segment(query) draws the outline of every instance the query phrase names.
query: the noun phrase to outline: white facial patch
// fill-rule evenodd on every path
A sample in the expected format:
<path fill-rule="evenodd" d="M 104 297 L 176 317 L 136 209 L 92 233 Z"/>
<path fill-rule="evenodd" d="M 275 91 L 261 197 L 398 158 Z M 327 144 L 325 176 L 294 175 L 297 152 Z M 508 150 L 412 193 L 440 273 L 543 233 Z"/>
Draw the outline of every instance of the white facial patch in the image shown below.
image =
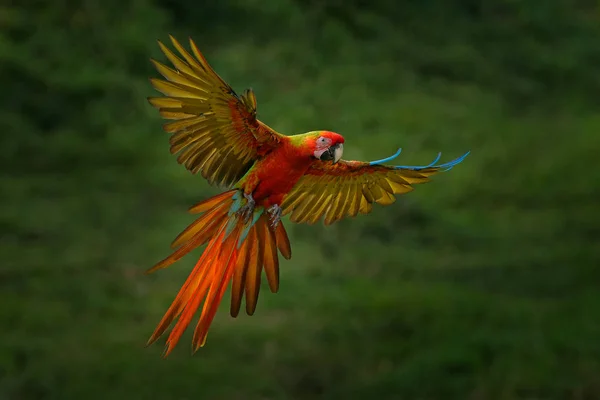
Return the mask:
<path fill-rule="evenodd" d="M 331 139 L 324 137 L 319 137 L 316 141 L 316 149 L 314 152 L 314 156 L 318 159 L 320 159 L 323 153 L 328 150 L 331 144 Z"/>
<path fill-rule="evenodd" d="M 313 155 L 314 153 L 315 158 L 320 159 L 323 153 L 327 151 L 328 151 L 328 147 L 326 147 L 319 150 L 314 151 Z"/>

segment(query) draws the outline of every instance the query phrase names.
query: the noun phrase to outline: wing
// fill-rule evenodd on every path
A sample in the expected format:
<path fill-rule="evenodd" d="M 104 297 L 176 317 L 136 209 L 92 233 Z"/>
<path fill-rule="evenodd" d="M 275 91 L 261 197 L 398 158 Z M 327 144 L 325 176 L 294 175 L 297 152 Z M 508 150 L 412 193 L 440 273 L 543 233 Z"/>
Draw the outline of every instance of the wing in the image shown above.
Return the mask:
<path fill-rule="evenodd" d="M 324 223 L 328 225 L 348 216 L 355 216 L 359 213 L 366 214 L 371 212 L 373 203 L 388 205 L 396 201 L 395 195 L 409 192 L 413 190 L 412 185 L 428 182 L 431 175 L 441 171 L 447 171 L 462 161 L 469 153 L 445 164 L 436 165 L 441 155 L 441 152 L 434 162 L 425 166 L 387 166 L 382 164 L 399 156 L 401 149 L 396 154 L 388 158 L 372 162 L 349 161 L 341 160 L 335 164 L 328 162 L 315 162 L 284 199 L 281 206 L 283 215 L 291 213 L 290 218 L 292 222 L 313 224 L 325 215 Z"/>
<path fill-rule="evenodd" d="M 166 80 L 151 78 L 151 84 L 166 97 L 149 97 L 149 101 L 165 119 L 175 120 L 164 125 L 164 129 L 170 136 L 171 154 L 179 153 L 177 160 L 193 173 L 199 172 L 212 184 L 231 186 L 245 174 L 255 160 L 277 146 L 282 136 L 256 119 L 256 99 L 251 89 L 246 90 L 242 96 L 238 96 L 229 85 L 222 80 L 210 66 L 191 39 L 190 44 L 193 56 L 184 49 L 171 35 L 173 45 L 182 58 L 178 57 L 161 42 L 158 42 L 161 49 L 175 69 L 166 66 L 155 60 L 151 60 L 159 72 Z"/>

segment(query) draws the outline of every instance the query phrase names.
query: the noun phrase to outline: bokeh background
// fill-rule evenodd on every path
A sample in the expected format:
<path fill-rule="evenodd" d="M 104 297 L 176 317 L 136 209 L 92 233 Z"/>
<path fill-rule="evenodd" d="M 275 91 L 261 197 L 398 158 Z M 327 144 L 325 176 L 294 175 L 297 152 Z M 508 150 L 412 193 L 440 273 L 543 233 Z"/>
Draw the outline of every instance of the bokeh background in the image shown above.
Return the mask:
<path fill-rule="evenodd" d="M 0 399 L 600 399 L 600 11 L 597 1 L 437 0 L 401 1 L 325 0 L 156 0 L 10 1 L 0 3 L 1 254 L 0 277 Z M 260 118 L 281 132 L 292 134 L 317 129 L 336 130 L 347 137 L 346 158 L 368 160 L 383 158 L 403 146 L 402 164 L 427 164 L 441 150 L 445 161 L 472 150 L 465 162 L 389 206 L 330 227 L 287 225 L 293 244 L 293 260 L 283 263 L 280 294 L 262 292 L 256 316 L 231 319 L 224 304 L 214 323 L 206 347 L 191 357 L 189 331 L 170 358 L 162 360 L 162 343 L 145 349 L 144 344 L 192 267 L 198 252 L 167 270 L 148 277 L 142 272 L 169 253 L 169 243 L 192 219 L 186 207 L 218 191 L 184 169 L 168 152 L 168 137 L 161 130 L 162 121 L 144 99 L 153 93 L 147 78 L 156 75 L 148 58 L 163 59 L 154 40 L 168 41 L 169 32 L 182 40 L 192 36 L 219 74 L 239 92 L 251 86 L 257 94 Z"/>

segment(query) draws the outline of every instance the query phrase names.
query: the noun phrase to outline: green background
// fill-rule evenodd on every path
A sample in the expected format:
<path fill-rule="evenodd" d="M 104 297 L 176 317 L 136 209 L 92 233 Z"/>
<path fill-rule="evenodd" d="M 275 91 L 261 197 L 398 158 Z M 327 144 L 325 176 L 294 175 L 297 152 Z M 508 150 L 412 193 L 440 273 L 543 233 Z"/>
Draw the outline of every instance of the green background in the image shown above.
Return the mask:
<path fill-rule="evenodd" d="M 209 1 L 141 0 L 31 1 L 0 3 L 1 256 L 0 271 L 0 399 L 600 399 L 600 99 L 600 10 L 597 2 L 568 0 L 523 1 L 511 0 L 476 1 L 248 0 Z M 263 290 L 255 316 L 230 319 L 226 300 L 211 329 L 206 347 L 191 357 L 189 330 L 170 358 L 161 359 L 162 343 L 145 349 L 144 344 L 190 270 L 198 251 L 169 269 L 148 277 L 142 272 L 169 253 L 169 243 L 192 219 L 186 207 L 218 191 L 188 172 L 171 157 L 158 114 L 144 99 L 153 93 L 147 77 L 156 76 L 148 57 L 162 59 L 155 39 L 168 40 L 168 32 L 183 40 L 192 36 L 218 73 L 239 92 L 249 86 L 257 93 L 259 118 L 287 135 L 320 129 L 334 130 L 346 136 L 345 158 L 371 160 L 386 157 L 402 146 L 401 164 L 427 164 L 441 150 L 445 162 L 471 149 L 471 155 L 458 167 L 373 213 L 325 227 L 286 224 L 292 240 L 293 259 L 282 263 L 280 294 Z"/>

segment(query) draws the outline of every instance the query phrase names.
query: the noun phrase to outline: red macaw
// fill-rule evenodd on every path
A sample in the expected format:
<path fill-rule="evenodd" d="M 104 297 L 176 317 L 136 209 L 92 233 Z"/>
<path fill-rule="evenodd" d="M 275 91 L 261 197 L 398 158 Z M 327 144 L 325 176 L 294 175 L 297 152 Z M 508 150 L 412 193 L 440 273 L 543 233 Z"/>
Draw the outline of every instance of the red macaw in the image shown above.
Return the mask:
<path fill-rule="evenodd" d="M 173 253 L 153 267 L 148 272 L 168 267 L 197 246 L 208 245 L 148 342 L 153 343 L 164 333 L 174 320 L 178 319 L 166 342 L 165 357 L 174 348 L 202 303 L 202 310 L 193 338 L 193 352 L 205 344 L 207 333 L 228 284 L 232 281 L 230 315 L 237 317 L 244 293 L 246 314 L 251 315 L 255 312 L 260 288 L 261 274 L 263 269 L 271 292 L 276 293 L 279 287 L 279 268 L 278 251 L 286 259 L 291 259 L 291 245 L 280 218 L 288 213 L 292 222 L 313 224 L 324 216 L 324 224 L 328 225 L 345 217 L 370 213 L 373 203 L 388 205 L 395 201 L 395 195 L 413 191 L 412 185 L 427 182 L 430 175 L 451 168 L 462 161 L 468 153 L 448 163 L 436 165 L 440 155 L 431 164 L 424 166 L 388 166 L 383 164 L 396 158 L 401 151 L 388 158 L 372 162 L 348 161 L 342 159 L 344 136 L 330 131 L 316 131 L 290 136 L 280 134 L 256 118 L 257 102 L 252 90 L 248 89 L 240 96 L 216 74 L 190 38 L 191 54 L 171 36 L 171 42 L 180 55 L 175 54 L 159 41 L 159 46 L 175 69 L 151 60 L 165 80 L 151 79 L 152 85 L 166 97 L 149 97 L 150 104 L 158 109 L 161 116 L 174 121 L 165 124 L 164 129 L 170 136 L 171 154 L 179 153 L 177 160 L 193 173 L 200 173 L 208 181 L 231 189 L 192 206 L 189 212 L 201 215 L 172 242 Z"/>

